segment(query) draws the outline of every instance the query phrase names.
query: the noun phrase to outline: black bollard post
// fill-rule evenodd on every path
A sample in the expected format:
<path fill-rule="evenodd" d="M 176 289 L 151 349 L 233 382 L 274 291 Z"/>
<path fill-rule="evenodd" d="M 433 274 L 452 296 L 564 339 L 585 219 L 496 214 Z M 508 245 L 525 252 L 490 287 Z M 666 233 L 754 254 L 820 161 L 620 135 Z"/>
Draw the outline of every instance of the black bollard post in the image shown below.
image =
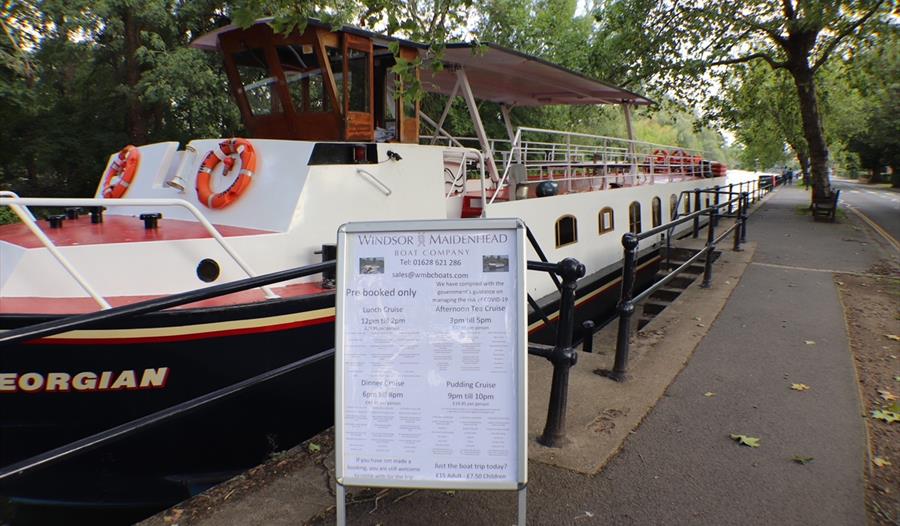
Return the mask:
<path fill-rule="evenodd" d="M 695 240 L 699 235 L 699 216 L 695 216 L 693 220 L 693 227 L 692 236 Z M 696 212 L 700 210 L 700 190 L 695 188 L 694 193 L 694 211 Z"/>
<path fill-rule="evenodd" d="M 586 270 L 584 265 L 572 258 L 566 258 L 557 264 L 557 273 L 562 279 L 560 305 L 560 314 L 557 324 L 557 343 L 549 358 L 553 366 L 553 374 L 547 420 L 542 435 L 536 440 L 543 445 L 549 447 L 559 447 L 565 439 L 566 429 L 566 414 L 569 370 L 577 361 L 577 354 L 572 346 L 574 327 L 575 291 L 577 279 L 585 275 Z"/>
<path fill-rule="evenodd" d="M 617 306 L 619 317 L 617 336 L 616 351 L 613 370 L 607 376 L 616 381 L 621 382 L 625 380 L 629 353 L 631 318 L 635 310 L 632 300 L 636 271 L 636 263 L 637 249 L 639 241 L 636 235 L 632 233 L 625 233 L 622 239 L 624 250 L 623 275 L 621 289 L 620 300 Z"/>
<path fill-rule="evenodd" d="M 708 227 L 708 231 L 706 247 L 707 252 L 706 253 L 704 276 L 701 288 L 709 288 L 711 285 L 713 252 L 715 251 L 715 235 L 714 226 L 717 213 L 717 209 L 714 207 L 710 207 L 710 217 Z"/>
<path fill-rule="evenodd" d="M 743 199 L 742 195 L 739 195 L 737 212 L 735 217 L 734 232 L 734 240 L 733 251 L 738 252 L 743 250 L 740 245 L 741 241 L 741 237 L 743 210 Z"/>
<path fill-rule="evenodd" d="M 733 188 L 734 184 L 730 182 L 728 189 L 728 212 L 727 212 L 729 215 L 733 213 L 733 207 L 732 196 L 734 195 Z"/>
<path fill-rule="evenodd" d="M 713 221 L 716 227 L 718 224 L 718 210 L 719 210 L 718 206 L 720 203 L 720 188 L 717 184 L 714 188 L 714 200 L 713 204 L 715 205 L 716 209 L 716 214 L 712 217 L 711 221 Z"/>
<path fill-rule="evenodd" d="M 582 351 L 586 353 L 592 353 L 593 341 L 594 330 L 595 326 L 594 322 L 590 320 L 587 320 L 582 323 Z"/>
<path fill-rule="evenodd" d="M 749 192 L 743 192 L 742 196 L 744 203 L 742 211 L 741 220 L 741 243 L 746 243 L 746 226 L 748 217 L 749 199 Z"/>

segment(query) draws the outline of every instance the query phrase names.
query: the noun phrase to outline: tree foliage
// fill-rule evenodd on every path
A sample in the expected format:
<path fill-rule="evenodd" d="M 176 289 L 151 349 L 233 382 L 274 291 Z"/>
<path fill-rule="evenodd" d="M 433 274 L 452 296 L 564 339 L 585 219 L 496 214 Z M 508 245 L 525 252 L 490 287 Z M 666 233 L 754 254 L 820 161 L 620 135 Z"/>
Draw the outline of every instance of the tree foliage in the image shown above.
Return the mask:
<path fill-rule="evenodd" d="M 822 124 L 816 75 L 831 58 L 866 40 L 875 31 L 882 17 L 890 17 L 889 3 L 884 0 L 823 1 L 817 0 L 760 0 L 741 2 L 710 2 L 702 0 L 658 1 L 651 6 L 640 0 L 636 2 L 618 2 L 629 20 L 641 18 L 638 35 L 653 46 L 645 51 L 655 57 L 647 62 L 657 67 L 665 65 L 668 75 L 660 77 L 662 83 L 675 90 L 679 96 L 703 98 L 707 92 L 704 77 L 726 77 L 732 70 L 726 67 L 757 61 L 765 62 L 773 71 L 784 70 L 790 75 L 798 105 L 800 120 L 818 195 L 826 195 L 830 192 L 829 175 L 829 152 Z"/>

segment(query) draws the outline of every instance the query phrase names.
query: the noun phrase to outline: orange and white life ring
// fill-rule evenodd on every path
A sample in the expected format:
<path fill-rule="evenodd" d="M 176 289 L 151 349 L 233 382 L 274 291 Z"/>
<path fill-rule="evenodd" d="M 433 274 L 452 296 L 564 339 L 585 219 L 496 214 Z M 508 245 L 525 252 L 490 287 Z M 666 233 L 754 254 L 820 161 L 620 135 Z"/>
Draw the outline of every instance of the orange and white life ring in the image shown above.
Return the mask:
<path fill-rule="evenodd" d="M 667 159 L 669 155 L 669 151 L 662 149 L 657 149 L 653 151 L 652 155 L 654 159 L 655 164 L 665 164 Z"/>
<path fill-rule="evenodd" d="M 101 195 L 105 198 L 120 198 L 125 194 L 134 178 L 140 161 L 140 150 L 132 145 L 126 145 L 115 157 L 109 167 L 104 177 Z"/>
<path fill-rule="evenodd" d="M 256 153 L 248 139 L 236 138 L 223 141 L 206 155 L 198 171 L 196 181 L 196 190 L 199 201 L 209 208 L 215 209 L 224 208 L 236 200 L 249 186 L 256 167 Z M 240 170 L 235 179 L 227 189 L 218 193 L 214 192 L 212 182 L 212 173 L 219 163 L 223 163 L 225 167 L 222 175 L 227 176 L 234 166 L 235 158 L 239 158 L 241 162 Z"/>

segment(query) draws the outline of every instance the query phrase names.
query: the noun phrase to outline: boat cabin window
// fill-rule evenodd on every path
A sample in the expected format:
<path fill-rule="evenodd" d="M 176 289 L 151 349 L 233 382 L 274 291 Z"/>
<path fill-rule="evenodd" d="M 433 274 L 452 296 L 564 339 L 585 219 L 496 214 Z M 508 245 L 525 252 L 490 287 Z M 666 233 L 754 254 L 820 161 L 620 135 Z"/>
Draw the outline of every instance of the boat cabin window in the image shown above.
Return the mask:
<path fill-rule="evenodd" d="M 614 215 L 612 207 L 606 207 L 600 210 L 598 217 L 599 231 L 601 235 L 607 232 L 614 230 Z"/>
<path fill-rule="evenodd" d="M 641 223 L 641 208 L 640 203 L 635 201 L 630 204 L 629 209 L 629 230 L 631 233 L 638 234 L 642 232 Z"/>
<path fill-rule="evenodd" d="M 662 224 L 661 205 L 661 199 L 658 197 L 654 197 L 651 202 L 652 216 L 652 227 L 654 228 L 659 226 Z"/>
<path fill-rule="evenodd" d="M 556 221 L 555 238 L 557 248 L 577 242 L 577 222 L 575 217 L 571 215 L 566 215 L 561 217 Z"/>
<path fill-rule="evenodd" d="M 686 194 L 684 200 L 684 214 L 686 215 L 691 213 L 691 196 L 690 194 Z"/>
<path fill-rule="evenodd" d="M 674 220 L 676 216 L 677 212 L 677 197 L 674 193 L 670 197 L 670 220 Z"/>
<path fill-rule="evenodd" d="M 354 112 L 369 112 L 370 108 L 369 99 L 370 86 L 369 77 L 369 53 L 351 48 L 347 52 L 348 65 L 349 99 L 348 110 Z"/>
<path fill-rule="evenodd" d="M 402 91 L 398 77 L 391 69 L 398 62 L 389 49 L 389 42 L 372 36 L 342 31 L 331 31 L 328 27 L 310 23 L 303 33 L 277 34 L 266 24 L 224 32 L 219 35 L 219 44 L 225 56 L 225 69 L 246 126 L 252 136 L 259 138 L 365 142 L 383 141 L 418 142 L 418 102 L 394 95 Z M 401 43 L 398 54 L 404 61 L 416 61 L 419 50 Z"/>
<path fill-rule="evenodd" d="M 280 100 L 276 92 L 277 78 L 270 74 L 263 49 L 250 49 L 241 52 L 235 53 L 234 58 L 236 66 L 250 110 L 254 116 L 278 113 L 282 112 Z"/>
<path fill-rule="evenodd" d="M 331 111 L 332 106 L 325 85 L 325 79 L 322 66 L 311 44 L 289 44 L 276 48 L 291 98 L 292 105 L 295 112 L 320 112 Z"/>

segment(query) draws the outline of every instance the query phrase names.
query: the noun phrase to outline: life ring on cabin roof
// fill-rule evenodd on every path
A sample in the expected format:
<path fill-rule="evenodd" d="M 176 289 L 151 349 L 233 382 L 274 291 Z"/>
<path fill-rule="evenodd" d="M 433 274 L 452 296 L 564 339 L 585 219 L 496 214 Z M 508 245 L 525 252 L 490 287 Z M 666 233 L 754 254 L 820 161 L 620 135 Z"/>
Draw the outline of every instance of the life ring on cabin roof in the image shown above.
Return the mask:
<path fill-rule="evenodd" d="M 657 149 L 653 151 L 652 155 L 656 164 L 664 164 L 670 153 L 666 150 L 661 149 Z"/>
<path fill-rule="evenodd" d="M 217 209 L 226 207 L 236 200 L 249 186 L 256 167 L 257 158 L 253 147 L 247 139 L 236 138 L 223 141 L 215 148 L 208 153 L 201 164 L 196 176 L 196 188 L 198 200 L 208 208 Z M 224 191 L 217 193 L 213 191 L 212 173 L 221 161 L 224 165 L 223 176 L 227 176 L 234 166 L 236 156 L 241 162 L 241 168 L 231 185 Z"/>
<path fill-rule="evenodd" d="M 127 145 L 115 156 L 104 177 L 101 195 L 105 198 L 119 198 L 123 196 L 128 189 L 135 176 L 140 160 L 140 153 L 139 149 L 132 145 Z"/>

